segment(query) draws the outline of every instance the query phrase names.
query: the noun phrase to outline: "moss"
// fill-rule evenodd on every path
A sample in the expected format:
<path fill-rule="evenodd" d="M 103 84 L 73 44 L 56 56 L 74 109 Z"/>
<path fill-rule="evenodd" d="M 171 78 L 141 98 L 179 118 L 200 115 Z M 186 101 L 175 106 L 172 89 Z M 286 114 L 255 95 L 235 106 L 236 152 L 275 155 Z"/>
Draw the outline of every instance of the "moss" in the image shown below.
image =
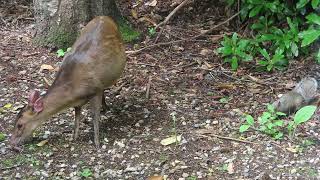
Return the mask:
<path fill-rule="evenodd" d="M 50 46 L 57 47 L 62 49 L 66 49 L 72 45 L 76 39 L 78 34 L 77 32 L 71 31 L 65 31 L 65 28 L 61 27 L 53 27 L 55 28 L 51 28 L 47 34 L 48 35 L 43 35 L 36 38 L 35 37 L 35 42 L 43 46 Z"/>
<path fill-rule="evenodd" d="M 139 39 L 140 36 L 140 32 L 137 31 L 133 28 L 132 28 L 128 22 L 124 20 L 120 21 L 119 22 L 119 29 L 123 39 L 126 42 L 131 42 L 136 40 Z"/>

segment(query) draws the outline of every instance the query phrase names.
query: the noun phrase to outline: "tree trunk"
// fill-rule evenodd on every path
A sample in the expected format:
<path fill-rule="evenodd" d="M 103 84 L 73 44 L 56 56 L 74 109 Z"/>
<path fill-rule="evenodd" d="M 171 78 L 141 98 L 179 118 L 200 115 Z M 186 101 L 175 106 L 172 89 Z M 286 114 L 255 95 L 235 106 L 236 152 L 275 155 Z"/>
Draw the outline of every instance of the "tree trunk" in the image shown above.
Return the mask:
<path fill-rule="evenodd" d="M 35 41 L 41 45 L 51 47 L 66 48 L 71 46 L 75 40 L 81 28 L 89 21 L 94 17 L 102 15 L 106 16 L 110 16 L 117 21 L 118 20 L 122 19 L 121 13 L 120 13 L 114 0 L 33 0 L 34 6 L 35 15 L 36 23 L 36 34 Z"/>

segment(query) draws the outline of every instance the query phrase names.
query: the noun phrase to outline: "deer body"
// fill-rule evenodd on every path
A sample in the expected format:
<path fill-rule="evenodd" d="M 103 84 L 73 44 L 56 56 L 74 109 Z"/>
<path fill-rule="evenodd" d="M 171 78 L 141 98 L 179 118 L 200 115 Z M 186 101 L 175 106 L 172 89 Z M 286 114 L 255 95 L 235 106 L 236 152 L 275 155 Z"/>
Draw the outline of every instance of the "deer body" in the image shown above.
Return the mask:
<path fill-rule="evenodd" d="M 104 89 L 114 84 L 121 75 L 125 66 L 126 60 L 124 46 L 119 32 L 116 25 L 111 18 L 105 16 L 101 16 L 95 18 L 87 24 L 82 31 L 80 36 L 73 45 L 71 51 L 66 55 L 62 64 L 52 85 L 44 96 L 40 97 L 38 92 L 33 91 L 29 98 L 29 104 L 19 113 L 14 131 L 11 140 L 12 145 L 17 145 L 26 139 L 32 132 L 38 126 L 53 115 L 61 111 L 75 106 L 75 130 L 74 135 L 76 140 L 78 135 L 81 106 L 90 101 L 90 105 L 93 113 L 93 121 L 95 134 L 94 139 L 96 146 L 99 146 L 99 129 L 100 111 L 101 105 L 105 106 L 103 93 Z"/>

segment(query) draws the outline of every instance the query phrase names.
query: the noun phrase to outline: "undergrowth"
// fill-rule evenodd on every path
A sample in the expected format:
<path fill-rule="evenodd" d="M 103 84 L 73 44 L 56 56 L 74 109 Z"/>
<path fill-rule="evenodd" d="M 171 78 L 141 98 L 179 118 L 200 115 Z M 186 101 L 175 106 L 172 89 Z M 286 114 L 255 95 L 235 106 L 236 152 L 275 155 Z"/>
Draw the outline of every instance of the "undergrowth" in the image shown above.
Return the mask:
<path fill-rule="evenodd" d="M 224 57 L 224 61 L 230 64 L 232 69 L 235 70 L 242 64 L 249 62 L 253 62 L 258 70 L 264 70 L 271 71 L 275 69 L 282 70 L 286 68 L 290 60 L 295 59 L 299 57 L 303 57 L 312 53 L 318 63 L 320 63 L 320 50 L 314 48 L 319 45 L 320 29 L 320 0 L 294 0 L 290 1 L 274 0 L 241 0 L 240 7 L 240 18 L 243 24 L 248 23 L 247 27 L 250 33 L 234 33 L 231 37 L 225 36 L 218 51 Z M 237 1 L 233 0 L 226 0 L 229 6 L 237 6 Z"/>

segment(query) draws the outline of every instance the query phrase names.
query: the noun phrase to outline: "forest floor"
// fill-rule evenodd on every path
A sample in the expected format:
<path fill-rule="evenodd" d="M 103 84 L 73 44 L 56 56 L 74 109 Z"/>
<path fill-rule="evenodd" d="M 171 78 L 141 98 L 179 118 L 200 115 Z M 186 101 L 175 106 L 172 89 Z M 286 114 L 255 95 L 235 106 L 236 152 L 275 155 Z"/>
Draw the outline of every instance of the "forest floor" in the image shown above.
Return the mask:
<path fill-rule="evenodd" d="M 93 132 L 90 113 L 84 108 L 85 119 L 81 124 L 80 138 L 76 141 L 72 139 L 73 123 L 73 109 L 60 113 L 49 120 L 36 130 L 31 141 L 24 145 L 22 153 L 14 151 L 10 148 L 8 140 L 11 135 L 17 113 L 26 102 L 29 90 L 37 89 L 44 93 L 48 87 L 44 79 L 52 81 L 55 74 L 54 68 L 58 68 L 63 58 L 57 58 L 56 53 L 32 43 L 32 33 L 34 29 L 34 22 L 31 15 L 24 10 L 26 17 L 18 19 L 14 15 L 4 18 L 0 25 L 0 133 L 6 135 L 0 144 L 0 179 L 79 179 L 87 177 L 94 179 L 146 179 L 159 180 L 164 178 L 173 180 L 220 179 L 315 179 L 320 178 L 319 120 L 315 117 L 297 129 L 296 136 L 292 141 L 286 137 L 277 141 L 256 131 L 250 131 L 243 134 L 239 133 L 239 127 L 245 121 L 242 114 L 247 113 L 257 117 L 266 109 L 266 104 L 275 100 L 278 94 L 288 91 L 296 82 L 318 66 L 312 61 L 293 61 L 286 72 L 256 72 L 252 65 L 242 66 L 234 73 L 214 51 L 219 47 L 219 39 L 226 33 L 233 32 L 232 21 L 197 41 L 188 41 L 144 50 L 139 53 L 127 55 L 127 64 L 124 74 L 116 85 L 105 91 L 108 109 L 101 119 L 100 131 L 101 149 L 96 149 L 93 143 Z M 191 4 L 184 8 L 169 22 L 158 42 L 166 42 L 194 36 L 228 18 L 224 13 L 224 8 L 212 1 L 201 1 L 201 3 Z M 152 18 L 154 14 L 165 17 L 174 8 L 167 4 L 158 2 L 156 7 L 141 5 L 134 8 L 139 16 Z M 131 15 L 133 5 L 120 0 L 122 12 L 135 26 L 148 34 L 148 22 L 135 20 Z M 135 46 L 128 44 L 126 51 L 152 44 L 156 38 L 144 36 Z M 175 135 L 181 135 L 181 142 L 162 146 L 161 140 Z"/>

